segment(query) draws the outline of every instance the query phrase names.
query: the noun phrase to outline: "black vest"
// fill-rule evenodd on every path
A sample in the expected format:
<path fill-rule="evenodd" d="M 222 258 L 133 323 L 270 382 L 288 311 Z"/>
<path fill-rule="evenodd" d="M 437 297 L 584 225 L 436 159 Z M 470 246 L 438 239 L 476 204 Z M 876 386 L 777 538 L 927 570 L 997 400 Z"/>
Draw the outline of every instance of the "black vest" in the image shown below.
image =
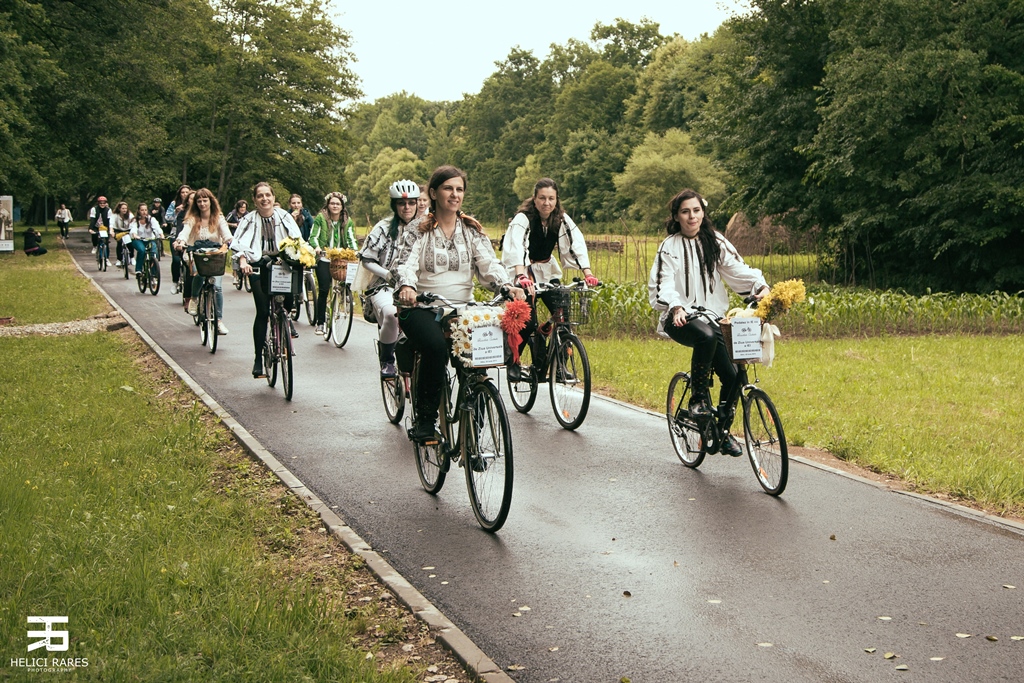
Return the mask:
<path fill-rule="evenodd" d="M 559 226 L 545 230 L 540 225 L 535 229 L 531 226 L 528 239 L 528 251 L 530 262 L 544 262 L 551 258 L 552 253 L 558 241 Z"/>

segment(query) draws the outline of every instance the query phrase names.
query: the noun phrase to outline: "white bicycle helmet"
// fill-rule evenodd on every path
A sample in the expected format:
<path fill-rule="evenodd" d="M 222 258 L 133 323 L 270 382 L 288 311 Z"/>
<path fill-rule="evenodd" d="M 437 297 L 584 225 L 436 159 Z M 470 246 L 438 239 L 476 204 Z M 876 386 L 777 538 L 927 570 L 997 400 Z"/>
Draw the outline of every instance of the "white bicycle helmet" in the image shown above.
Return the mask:
<path fill-rule="evenodd" d="M 417 198 L 421 195 L 418 185 L 412 181 L 404 179 L 392 184 L 389 189 L 389 194 L 392 199 L 407 198 Z"/>

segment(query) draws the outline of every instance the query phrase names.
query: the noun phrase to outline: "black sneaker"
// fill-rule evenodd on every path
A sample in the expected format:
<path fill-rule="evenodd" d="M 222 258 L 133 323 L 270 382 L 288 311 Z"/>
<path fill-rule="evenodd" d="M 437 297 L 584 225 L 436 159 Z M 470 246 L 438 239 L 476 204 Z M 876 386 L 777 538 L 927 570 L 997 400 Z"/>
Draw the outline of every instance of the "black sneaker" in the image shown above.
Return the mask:
<path fill-rule="evenodd" d="M 708 401 L 700 397 L 695 396 L 689 401 L 688 408 L 691 417 L 697 420 L 706 419 L 712 417 L 713 414 Z"/>
<path fill-rule="evenodd" d="M 262 360 L 256 360 L 253 367 L 252 371 L 252 375 L 254 379 L 265 378 L 266 376 L 263 366 Z"/>
<path fill-rule="evenodd" d="M 427 441 L 435 437 L 436 433 L 433 421 L 415 422 L 412 428 L 408 431 L 408 435 L 411 440 L 422 442 Z"/>
<path fill-rule="evenodd" d="M 522 381 L 522 371 L 521 366 L 517 363 L 511 363 L 507 365 L 508 380 L 511 382 L 518 382 Z"/>
<path fill-rule="evenodd" d="M 720 452 L 731 457 L 741 457 L 744 453 L 743 448 L 737 439 L 732 434 L 727 434 L 723 442 L 720 447 Z"/>
<path fill-rule="evenodd" d="M 290 322 L 290 336 L 293 338 L 298 338 L 299 334 L 294 324 L 294 322 Z"/>

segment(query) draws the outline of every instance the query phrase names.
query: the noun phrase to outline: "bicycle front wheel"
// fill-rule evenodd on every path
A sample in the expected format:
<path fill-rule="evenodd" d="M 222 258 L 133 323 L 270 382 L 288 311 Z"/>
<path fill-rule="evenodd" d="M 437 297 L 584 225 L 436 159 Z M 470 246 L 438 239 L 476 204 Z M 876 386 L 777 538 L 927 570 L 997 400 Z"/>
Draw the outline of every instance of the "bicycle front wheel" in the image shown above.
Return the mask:
<path fill-rule="evenodd" d="M 305 300 L 304 305 L 307 321 L 310 326 L 313 326 L 315 321 L 315 307 L 317 296 L 317 286 L 315 277 L 313 272 L 307 270 L 304 275 Z"/>
<path fill-rule="evenodd" d="M 573 430 L 582 424 L 588 411 L 591 392 L 591 379 L 589 361 L 585 350 L 579 338 L 572 334 L 567 334 L 556 341 L 552 353 L 550 386 L 550 397 L 556 418 L 563 428 Z"/>
<path fill-rule="evenodd" d="M 520 379 L 514 382 L 509 375 L 507 378 L 508 388 L 511 401 L 516 410 L 521 413 L 528 413 L 534 405 L 538 391 L 538 369 L 534 366 L 532 348 L 534 341 L 530 340 L 526 345 L 521 353 L 518 366 L 519 366 Z"/>
<path fill-rule="evenodd" d="M 497 532 L 505 522 L 510 508 L 513 484 L 513 462 L 512 445 L 507 414 L 497 389 L 489 380 L 476 385 L 467 398 L 468 410 L 460 421 L 460 441 L 468 491 L 475 516 L 483 529 L 489 532 Z"/>
<path fill-rule="evenodd" d="M 766 493 L 775 496 L 780 495 L 785 489 L 788 479 L 788 449 L 781 421 L 774 405 L 766 393 L 756 388 L 749 391 L 743 399 L 743 412 L 745 440 L 749 459 L 759 483 Z"/>
<path fill-rule="evenodd" d="M 137 286 L 141 294 L 145 294 L 149 284 L 149 268 L 148 263 L 144 262 L 142 271 L 136 273 Z"/>
<path fill-rule="evenodd" d="M 150 293 L 155 297 L 158 293 L 160 288 L 161 280 L 159 265 L 157 261 L 154 260 L 150 262 L 149 270 L 147 274 Z"/>
<path fill-rule="evenodd" d="M 286 317 L 282 312 L 279 323 L 280 325 L 281 348 L 281 368 L 283 387 L 286 400 L 291 401 L 293 393 L 292 342 Z"/>
<path fill-rule="evenodd" d="M 205 287 L 199 293 L 197 308 L 197 313 L 195 319 L 199 328 L 201 345 L 206 346 L 210 344 L 209 339 L 211 331 L 207 317 L 208 311 L 207 301 L 208 297 Z M 215 336 L 215 329 L 213 333 Z"/>
<path fill-rule="evenodd" d="M 688 467 L 697 468 L 703 461 L 706 455 L 699 426 L 690 416 L 688 409 L 690 394 L 690 379 L 687 373 L 679 372 L 671 380 L 669 385 L 666 406 L 666 415 L 671 441 L 681 462 Z"/>
<path fill-rule="evenodd" d="M 344 347 L 348 340 L 352 326 L 353 314 L 353 295 L 349 287 L 345 285 L 341 289 L 333 314 L 332 331 L 332 338 L 336 347 L 340 348 Z"/>

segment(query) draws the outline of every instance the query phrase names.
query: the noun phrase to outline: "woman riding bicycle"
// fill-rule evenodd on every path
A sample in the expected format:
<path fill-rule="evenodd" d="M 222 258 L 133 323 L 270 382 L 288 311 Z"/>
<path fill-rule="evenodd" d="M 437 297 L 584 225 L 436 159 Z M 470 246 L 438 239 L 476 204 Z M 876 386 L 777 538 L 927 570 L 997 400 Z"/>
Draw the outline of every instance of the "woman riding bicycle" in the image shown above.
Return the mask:
<path fill-rule="evenodd" d="M 163 240 L 164 235 L 160 227 L 158 219 L 149 215 L 149 206 L 144 202 L 139 204 L 136 215 L 130 226 L 130 233 L 135 253 L 135 271 L 137 275 L 143 272 L 144 262 L 147 251 L 155 256 L 158 254 L 157 240 Z"/>
<path fill-rule="evenodd" d="M 550 178 L 542 178 L 535 184 L 533 196 L 524 201 L 510 223 L 502 242 L 502 262 L 515 282 L 530 293 L 531 317 L 521 333 L 520 353 L 538 326 L 534 288 L 534 282 L 546 283 L 555 278 L 561 279 L 563 273 L 558 261 L 551 256 L 556 248 L 563 266 L 583 271 L 587 286 L 596 286 L 599 280 L 593 275 L 583 234 L 563 209 L 559 199 L 557 182 Z M 509 376 L 513 381 L 519 380 L 520 366 L 507 360 Z M 555 308 L 546 293 L 540 293 L 541 298 L 552 312 Z"/>
<path fill-rule="evenodd" d="M 523 290 L 511 285 L 506 271 L 496 257 L 489 239 L 479 222 L 461 211 L 466 185 L 466 174 L 454 166 L 442 166 L 435 170 L 428 184 L 431 212 L 410 228 L 410 234 L 415 230 L 414 239 L 397 268 L 399 299 L 403 305 L 413 307 L 419 290 L 443 296 L 454 302 L 473 301 L 473 277 L 493 291 L 507 291 L 519 299 L 526 298 Z M 409 308 L 399 313 L 399 323 L 413 350 L 420 353 L 420 378 L 417 384 L 417 418 L 410 433 L 413 439 L 422 440 L 433 436 L 449 349 L 442 325 L 433 309 Z"/>
<path fill-rule="evenodd" d="M 250 277 L 251 288 L 256 310 L 253 328 L 253 335 L 255 359 L 252 374 L 254 378 L 264 378 L 263 354 L 270 311 L 271 291 L 271 262 L 279 253 L 279 243 L 286 238 L 301 238 L 301 231 L 287 210 L 274 207 L 275 198 L 273 189 L 268 182 L 258 182 L 253 189 L 256 210 L 248 213 L 239 224 L 231 249 L 238 254 L 238 262 L 242 274 L 252 276 L 254 266 L 260 268 L 259 277 Z M 287 295 L 284 305 L 289 309 L 293 308 L 292 295 Z M 292 337 L 298 336 L 292 325 Z"/>
<path fill-rule="evenodd" d="M 128 235 L 130 231 L 130 226 L 134 217 L 130 211 L 127 202 L 121 200 L 114 208 L 111 216 L 111 220 L 110 224 L 112 235 L 117 241 L 116 249 L 117 259 L 115 263 L 115 268 L 119 268 L 124 263 L 130 259 L 132 254 L 131 248 L 124 245 L 123 240 L 124 236 Z"/>
<path fill-rule="evenodd" d="M 722 280 L 738 294 L 753 293 L 758 299 L 763 298 L 770 290 L 760 270 L 747 266 L 733 245 L 716 231 L 706 212 L 707 205 L 701 194 L 685 188 L 670 201 L 670 215 L 665 224 L 668 236 L 659 247 L 649 278 L 649 300 L 654 309 L 661 312 L 658 328 L 660 334 L 693 349 L 691 364 L 692 392 L 689 407 L 691 415 L 698 419 L 707 419 L 711 414 L 710 382 L 712 369 L 721 381 L 720 406 L 736 388 L 737 371 L 725 347 L 720 327 L 696 315 L 698 307 L 711 311 L 718 317 L 724 316 L 729 308 L 729 297 Z M 720 448 L 721 452 L 733 456 L 742 455 L 743 451 L 736 438 L 730 434 Z M 719 413 L 721 431 L 727 432 L 734 416 L 723 410 Z"/>
<path fill-rule="evenodd" d="M 202 188 L 194 193 L 183 221 L 183 226 L 174 243 L 175 248 L 181 251 L 185 246 L 216 247 L 225 252 L 232 241 L 231 233 L 216 198 L 210 190 Z M 192 273 L 190 278 L 191 288 L 186 306 L 188 314 L 195 316 L 198 311 L 198 298 L 205 279 Z M 223 312 L 223 296 L 222 283 L 223 275 L 215 277 L 215 303 L 218 322 L 218 334 L 227 335 L 228 331 L 222 320 Z"/>
<path fill-rule="evenodd" d="M 417 215 L 420 187 L 410 180 L 398 180 L 389 187 L 390 201 L 393 215 L 378 222 L 371 230 L 364 241 L 359 257 L 361 262 L 374 276 L 365 290 L 369 305 L 374 307 L 376 319 L 380 327 L 379 336 L 379 357 L 382 378 L 390 378 L 398 375 L 394 353 L 399 334 L 397 311 L 393 298 L 393 280 L 392 270 L 397 260 L 397 249 L 401 235 Z"/>
<path fill-rule="evenodd" d="M 167 228 L 167 237 L 172 243 L 183 225 L 183 220 L 189 197 L 193 192 L 189 185 L 183 183 L 178 189 L 174 198 L 168 206 L 164 214 L 163 218 Z M 180 283 L 182 258 L 178 251 L 171 249 L 172 258 L 171 269 L 172 281 L 176 284 Z"/>
<path fill-rule="evenodd" d="M 345 248 L 355 250 L 359 248 L 345 205 L 344 196 L 341 192 L 329 192 L 324 199 L 325 203 L 313 221 L 308 244 L 317 252 L 316 276 L 317 284 L 317 299 L 315 309 L 315 334 L 322 335 L 324 330 L 326 306 L 332 283 L 330 272 L 330 260 L 323 252 L 329 248 Z"/>

